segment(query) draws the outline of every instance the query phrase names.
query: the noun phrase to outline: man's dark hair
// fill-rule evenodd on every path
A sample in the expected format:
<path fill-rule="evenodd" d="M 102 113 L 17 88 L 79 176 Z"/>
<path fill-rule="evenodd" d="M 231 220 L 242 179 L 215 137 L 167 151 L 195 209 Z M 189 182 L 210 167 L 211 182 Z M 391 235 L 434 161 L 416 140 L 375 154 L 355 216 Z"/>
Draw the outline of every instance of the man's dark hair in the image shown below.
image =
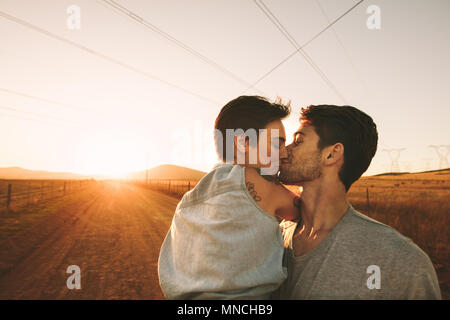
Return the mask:
<path fill-rule="evenodd" d="M 363 173 L 367 170 L 376 152 L 378 139 L 377 127 L 370 116 L 354 107 L 350 106 L 320 105 L 312 105 L 306 108 L 302 108 L 301 113 L 300 120 L 306 120 L 313 126 L 320 139 L 318 145 L 319 149 L 341 142 L 344 146 L 344 163 L 339 173 L 339 177 L 347 191 L 353 183 L 360 178 Z"/>
<path fill-rule="evenodd" d="M 274 103 L 269 102 L 266 98 L 259 96 L 239 96 L 239 97 L 227 103 L 221 110 L 215 121 L 215 129 L 221 131 L 223 139 L 223 143 L 218 143 L 217 136 L 215 142 L 217 152 L 221 160 L 225 161 L 227 152 L 225 140 L 226 136 L 226 129 L 241 129 L 245 131 L 249 129 L 255 129 L 258 136 L 259 132 L 259 129 L 264 129 L 271 121 L 280 120 L 286 117 L 290 114 L 290 107 L 289 103 L 286 105 L 282 104 L 281 99 L 277 99 Z"/>

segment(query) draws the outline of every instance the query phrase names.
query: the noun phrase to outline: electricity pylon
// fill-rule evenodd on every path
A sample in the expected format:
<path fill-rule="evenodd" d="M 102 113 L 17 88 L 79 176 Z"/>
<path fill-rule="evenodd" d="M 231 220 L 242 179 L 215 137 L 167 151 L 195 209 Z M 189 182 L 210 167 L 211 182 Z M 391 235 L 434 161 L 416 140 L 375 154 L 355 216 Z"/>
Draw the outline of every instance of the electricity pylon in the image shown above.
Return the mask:
<path fill-rule="evenodd" d="M 449 168 L 448 156 L 450 151 L 450 145 L 429 145 L 430 148 L 433 148 L 438 156 L 439 160 L 439 169 L 444 169 Z"/>
<path fill-rule="evenodd" d="M 389 156 L 391 160 L 391 172 L 400 172 L 399 160 L 400 154 L 401 152 L 405 150 L 405 148 L 399 148 L 397 149 L 383 149 L 383 151 L 388 152 Z"/>
<path fill-rule="evenodd" d="M 425 164 L 425 168 L 424 168 L 425 170 L 423 171 L 427 171 L 432 170 L 429 168 L 431 168 L 430 164 L 433 159 L 434 158 L 422 158 L 422 159 Z"/>
<path fill-rule="evenodd" d="M 411 166 L 412 168 L 411 163 L 410 161 L 402 161 L 401 164 L 404 169 L 404 172 L 410 172 L 412 171 Z"/>

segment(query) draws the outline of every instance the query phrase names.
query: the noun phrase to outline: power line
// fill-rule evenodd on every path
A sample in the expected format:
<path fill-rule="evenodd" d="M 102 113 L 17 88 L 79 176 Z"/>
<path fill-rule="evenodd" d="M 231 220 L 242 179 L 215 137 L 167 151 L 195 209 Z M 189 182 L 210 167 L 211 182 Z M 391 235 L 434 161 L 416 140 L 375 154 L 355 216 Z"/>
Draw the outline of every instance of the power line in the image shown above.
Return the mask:
<path fill-rule="evenodd" d="M 361 76 L 360 73 L 355 64 L 354 64 L 348 51 L 341 40 L 337 32 L 334 27 L 330 27 L 337 41 L 341 47 L 349 62 L 353 69 L 353 70 L 358 77 L 360 82 L 366 90 L 367 92 L 368 90 L 366 84 L 364 80 Z M 320 0 L 315 0 L 316 3 L 325 19 L 329 23 L 331 22 L 328 16 L 320 3 Z"/>
<path fill-rule="evenodd" d="M 0 116 L 5 116 L 10 117 L 27 120 L 38 122 L 40 122 L 48 124 L 57 125 L 57 123 L 54 123 L 42 120 L 29 118 L 17 115 L 13 115 L 9 114 L 0 113 Z"/>
<path fill-rule="evenodd" d="M 359 4 L 363 2 L 365 0 L 361 0 L 358 2 L 328 25 L 309 40 L 302 45 L 297 49 L 272 68 L 262 76 L 258 79 L 249 87 L 244 91 L 246 91 L 250 89 L 264 79 L 280 66 L 290 59 L 301 50 L 302 50 L 326 31 L 340 20 L 346 15 L 359 5 Z"/>
<path fill-rule="evenodd" d="M 251 84 L 219 64 L 211 59 L 202 54 L 198 51 L 172 36 L 145 19 L 123 6 L 112 0 L 101 0 L 113 8 L 123 13 L 123 14 L 147 28 L 158 34 L 167 40 L 173 43 L 206 63 L 216 69 L 243 85 L 246 86 L 250 86 Z M 263 92 L 256 88 L 255 89 L 262 93 Z"/>
<path fill-rule="evenodd" d="M 255 4 L 261 9 L 266 16 L 278 29 L 298 52 L 300 53 L 307 62 L 314 70 L 333 91 L 347 104 L 346 100 L 336 87 L 326 75 L 313 60 L 300 46 L 293 36 L 291 35 L 279 20 L 265 4 L 262 0 L 260 0 L 259 4 L 257 0 L 254 0 Z"/>
<path fill-rule="evenodd" d="M 6 92 L 12 94 L 13 94 L 43 102 L 60 106 L 72 109 L 93 115 L 93 116 L 103 120 L 104 121 L 109 115 L 104 113 L 93 111 L 88 109 L 73 105 L 44 98 L 31 95 L 26 93 L 14 91 L 9 89 L 1 88 L 0 87 L 0 91 Z M 142 126 L 142 128 L 148 128 L 148 123 L 143 122 L 134 120 L 126 121 L 136 125 Z M 110 120 L 114 121 L 113 119 Z"/>
<path fill-rule="evenodd" d="M 184 88 L 144 71 L 113 58 L 105 55 L 99 52 L 77 43 L 43 29 L 18 18 L 1 11 L 0 12 L 0 16 L 13 22 L 34 30 L 49 37 L 65 43 L 75 47 L 92 55 L 96 56 L 127 69 L 142 75 L 151 79 L 159 81 L 167 85 L 175 88 L 179 90 L 201 99 L 210 103 L 216 104 L 220 104 L 220 103 L 211 99 Z"/>
<path fill-rule="evenodd" d="M 42 114 L 26 111 L 13 108 L 4 106 L 0 106 L 0 109 L 6 110 L 8 111 L 21 112 L 21 113 L 30 115 L 34 116 L 43 117 L 54 120 L 59 121 L 61 121 L 73 124 L 79 125 L 80 124 L 69 120 L 57 117 L 52 116 L 50 115 Z"/>
<path fill-rule="evenodd" d="M 59 125 L 67 126 L 69 124 L 75 125 L 76 126 L 81 124 L 71 122 L 67 120 L 63 119 L 58 119 L 56 120 L 60 122 L 52 122 L 41 119 L 37 119 L 25 117 L 21 115 L 17 115 L 11 114 L 0 113 L 0 116 L 5 116 L 17 118 L 22 119 L 39 122 L 46 123 L 46 124 Z M 41 117 L 45 117 L 47 115 L 42 115 L 34 113 L 24 111 L 15 109 L 10 107 L 0 106 L 0 110 L 1 109 L 9 111 L 19 112 L 30 115 L 35 116 Z M 63 121 L 65 123 L 60 123 Z"/>
<path fill-rule="evenodd" d="M 24 97 L 40 101 L 51 104 L 59 105 L 68 108 L 79 111 L 91 113 L 92 111 L 88 109 L 72 105 L 65 103 L 63 103 L 48 99 L 39 97 L 24 93 L 11 90 L 10 89 L 0 88 L 0 91 L 6 92 L 12 94 L 18 95 Z"/>

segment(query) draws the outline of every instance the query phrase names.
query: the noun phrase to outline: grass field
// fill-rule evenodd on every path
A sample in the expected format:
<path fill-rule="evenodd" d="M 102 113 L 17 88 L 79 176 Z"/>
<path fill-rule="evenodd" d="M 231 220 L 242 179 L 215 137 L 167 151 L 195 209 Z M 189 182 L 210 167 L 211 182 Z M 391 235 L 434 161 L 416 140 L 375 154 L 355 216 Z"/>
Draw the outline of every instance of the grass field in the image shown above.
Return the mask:
<path fill-rule="evenodd" d="M 34 202 L 29 205 L 19 205 L 13 204 L 11 209 L 7 211 L 4 207 L 0 208 L 0 241 L 5 239 L 15 234 L 32 226 L 48 216 L 66 206 L 71 202 L 76 200 L 83 195 L 83 192 L 78 192 L 66 197 L 60 197 L 50 198 Z"/>
<path fill-rule="evenodd" d="M 26 210 L 28 207 L 36 205 L 40 202 L 66 196 L 70 196 L 86 187 L 88 185 L 96 182 L 92 180 L 28 180 L 20 179 L 12 180 L 0 179 L 0 213 L 7 209 L 11 209 L 14 211 L 20 209 Z"/>

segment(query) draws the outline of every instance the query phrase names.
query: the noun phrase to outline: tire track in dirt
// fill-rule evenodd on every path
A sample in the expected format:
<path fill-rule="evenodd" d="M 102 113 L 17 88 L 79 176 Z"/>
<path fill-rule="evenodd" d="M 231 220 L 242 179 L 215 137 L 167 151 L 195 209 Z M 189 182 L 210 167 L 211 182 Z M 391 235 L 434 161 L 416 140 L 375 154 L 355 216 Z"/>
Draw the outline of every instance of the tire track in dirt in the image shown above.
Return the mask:
<path fill-rule="evenodd" d="M 142 286 L 141 283 L 158 283 L 157 270 L 157 264 L 159 252 L 163 239 L 168 230 L 176 204 L 179 201 L 168 196 L 157 193 L 151 198 L 147 196 L 145 189 L 140 192 L 133 192 L 130 196 L 130 200 L 128 206 L 135 214 L 133 218 L 129 220 L 129 228 L 137 233 L 128 232 L 124 234 L 129 245 L 127 253 L 130 258 L 128 267 L 138 273 L 131 275 L 128 280 L 130 284 L 135 290 L 134 294 L 137 296 L 141 295 L 146 296 L 152 295 L 154 291 L 151 286 Z M 156 226 L 153 228 L 138 228 L 139 224 Z M 163 298 L 161 294 L 153 298 Z"/>
<path fill-rule="evenodd" d="M 10 239 L 4 247 L 0 245 L 0 284 L 0 298 L 5 299 L 160 299 L 164 298 L 158 284 L 157 271 L 157 262 L 160 246 L 167 231 L 178 200 L 152 191 L 128 185 L 116 183 L 106 183 L 95 186 L 80 199 L 48 217 L 44 220 Z M 73 264 L 80 266 L 81 272 L 81 290 L 68 290 L 65 282 L 69 276 L 65 271 L 68 266 Z"/>
<path fill-rule="evenodd" d="M 84 197 L 69 206 L 51 215 L 36 225 L 28 229 L 23 231 L 14 237 L 12 241 L 20 245 L 22 249 L 20 253 L 19 252 L 11 251 L 9 256 L 13 258 L 14 266 L 1 276 L 0 281 L 0 298 L 8 298 L 9 296 L 19 299 L 26 298 L 30 296 L 36 299 L 46 298 L 49 294 L 48 289 L 45 285 L 54 274 L 60 265 L 60 261 L 67 255 L 71 247 L 75 244 L 76 238 L 72 236 L 67 237 L 68 231 L 74 233 L 77 229 L 86 227 L 86 224 L 80 224 L 79 215 L 86 214 L 91 206 L 98 200 L 99 195 L 94 191 L 93 197 L 88 191 Z M 0 253 L 0 257 L 5 256 Z"/>

